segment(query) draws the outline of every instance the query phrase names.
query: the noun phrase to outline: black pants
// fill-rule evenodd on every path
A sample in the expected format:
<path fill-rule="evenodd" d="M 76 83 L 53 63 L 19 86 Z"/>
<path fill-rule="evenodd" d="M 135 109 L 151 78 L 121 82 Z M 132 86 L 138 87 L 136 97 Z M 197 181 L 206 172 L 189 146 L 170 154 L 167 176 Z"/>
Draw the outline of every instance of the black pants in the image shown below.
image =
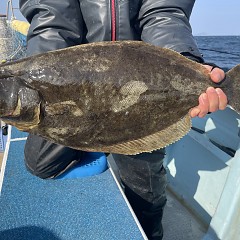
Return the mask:
<path fill-rule="evenodd" d="M 165 153 L 164 149 L 163 149 L 150 153 L 145 153 L 132 156 L 128 156 L 113 154 L 113 157 L 117 165 L 122 183 L 125 189 L 125 193 L 129 201 L 145 232 L 149 239 L 158 240 L 162 239 L 163 232 L 161 223 L 163 211 L 166 201 L 165 189 L 166 187 L 166 177 L 165 170 L 163 167 L 163 160 Z M 81 151 L 76 150 L 49 142 L 38 136 L 33 135 L 29 135 L 25 148 L 25 161 L 27 169 L 33 174 L 41 178 L 54 178 L 81 161 Z"/>

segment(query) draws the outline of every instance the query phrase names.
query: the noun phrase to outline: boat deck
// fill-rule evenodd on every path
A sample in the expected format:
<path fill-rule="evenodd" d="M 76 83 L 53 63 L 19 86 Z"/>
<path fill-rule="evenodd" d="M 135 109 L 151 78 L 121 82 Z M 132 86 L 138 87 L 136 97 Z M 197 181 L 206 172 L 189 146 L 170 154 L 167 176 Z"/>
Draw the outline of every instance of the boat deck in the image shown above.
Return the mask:
<path fill-rule="evenodd" d="M 207 231 L 207 227 L 198 219 L 197 219 L 195 215 L 188 210 L 177 198 L 176 196 L 169 191 L 167 191 L 167 203 L 164 212 L 163 219 L 163 223 L 164 235 L 163 240 L 198 240 L 202 239 Z"/>

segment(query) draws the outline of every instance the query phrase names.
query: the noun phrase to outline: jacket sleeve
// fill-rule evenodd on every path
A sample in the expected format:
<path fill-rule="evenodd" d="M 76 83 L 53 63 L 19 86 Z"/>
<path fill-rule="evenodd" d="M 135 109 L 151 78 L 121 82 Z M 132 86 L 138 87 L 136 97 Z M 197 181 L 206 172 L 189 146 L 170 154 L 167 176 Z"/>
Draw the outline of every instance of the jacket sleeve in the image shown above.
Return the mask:
<path fill-rule="evenodd" d="M 83 22 L 78 0 L 66 0 L 62 1 L 50 0 L 20 0 L 19 2 L 20 10 L 23 15 L 28 21 L 30 24 L 28 35 L 27 55 L 31 55 L 67 47 L 75 45 L 80 44 L 82 40 Z"/>
<path fill-rule="evenodd" d="M 192 34 L 192 30 L 189 21 L 193 6 L 195 1 L 193 0 L 143 0 L 141 8 L 139 14 L 140 25 L 142 32 L 141 39 L 146 42 L 159 46 L 169 48 L 189 57 L 196 61 L 203 62 L 202 57 L 197 47 L 196 43 Z"/>

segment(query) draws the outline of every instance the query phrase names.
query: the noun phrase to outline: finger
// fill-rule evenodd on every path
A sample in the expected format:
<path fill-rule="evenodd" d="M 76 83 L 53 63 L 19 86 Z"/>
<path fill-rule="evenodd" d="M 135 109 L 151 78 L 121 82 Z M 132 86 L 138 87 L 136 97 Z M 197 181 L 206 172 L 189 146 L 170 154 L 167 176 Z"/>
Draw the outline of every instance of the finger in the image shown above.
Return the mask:
<path fill-rule="evenodd" d="M 206 93 L 208 97 L 209 104 L 208 109 L 209 112 L 214 112 L 218 110 L 219 108 L 219 96 L 216 91 L 213 87 L 209 87 L 206 91 Z"/>
<path fill-rule="evenodd" d="M 197 107 L 193 108 L 190 110 L 190 115 L 192 118 L 197 117 L 200 112 L 200 109 Z"/>
<path fill-rule="evenodd" d="M 198 117 L 202 118 L 203 117 L 209 112 L 208 105 L 209 107 L 208 95 L 205 93 L 204 93 L 200 95 L 199 100 L 199 104 L 198 109 L 199 107 L 200 111 L 198 115 Z"/>
<path fill-rule="evenodd" d="M 203 65 L 210 73 L 213 68 L 213 66 L 207 65 Z"/>
<path fill-rule="evenodd" d="M 219 102 L 219 108 L 220 110 L 224 110 L 227 106 L 228 102 L 227 97 L 223 91 L 219 88 L 216 88 L 216 93 L 218 94 Z"/>
<path fill-rule="evenodd" d="M 218 83 L 222 81 L 225 77 L 225 74 L 223 70 L 219 68 L 215 68 L 211 71 L 210 76 L 213 82 Z"/>

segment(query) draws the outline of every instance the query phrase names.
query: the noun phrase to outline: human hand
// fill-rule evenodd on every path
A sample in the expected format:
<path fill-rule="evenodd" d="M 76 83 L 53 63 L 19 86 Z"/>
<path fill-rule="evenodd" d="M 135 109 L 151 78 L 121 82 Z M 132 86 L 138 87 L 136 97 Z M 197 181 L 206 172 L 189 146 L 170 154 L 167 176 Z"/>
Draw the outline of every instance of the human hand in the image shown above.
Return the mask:
<path fill-rule="evenodd" d="M 205 116 L 208 112 L 214 112 L 218 110 L 223 110 L 226 108 L 227 104 L 227 97 L 223 91 L 219 88 L 217 88 L 209 87 L 206 91 L 206 92 L 201 94 L 199 97 L 199 105 L 195 107 L 190 110 L 190 115 L 191 117 L 195 117 L 197 116 L 201 118 Z M 210 74 L 211 80 L 216 83 L 220 82 L 224 79 L 225 75 L 224 71 L 223 70 L 219 68 L 214 68 L 212 71 L 212 66 L 208 65 L 203 65 L 209 70 Z"/>

